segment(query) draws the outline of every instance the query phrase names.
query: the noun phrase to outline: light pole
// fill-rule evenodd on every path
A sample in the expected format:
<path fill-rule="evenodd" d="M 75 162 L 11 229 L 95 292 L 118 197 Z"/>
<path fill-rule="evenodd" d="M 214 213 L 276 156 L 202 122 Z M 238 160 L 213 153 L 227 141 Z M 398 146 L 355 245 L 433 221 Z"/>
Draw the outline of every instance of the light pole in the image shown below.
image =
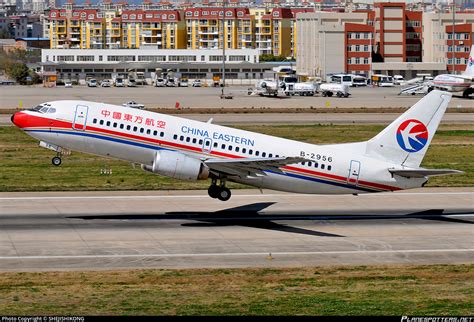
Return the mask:
<path fill-rule="evenodd" d="M 226 35 L 225 20 L 226 0 L 223 0 L 223 8 L 222 23 L 223 33 L 222 31 L 223 38 L 222 47 L 223 45 L 222 55 L 222 59 L 223 63 L 222 68 L 222 79 L 221 98 L 225 98 L 225 64 L 226 58 L 225 54 L 226 40 Z"/>
<path fill-rule="evenodd" d="M 455 0 L 451 0 L 453 1 L 452 5 L 453 3 L 452 14 L 453 12 L 452 21 L 452 73 L 455 74 L 456 74 L 455 67 L 455 13 L 456 7 Z"/>

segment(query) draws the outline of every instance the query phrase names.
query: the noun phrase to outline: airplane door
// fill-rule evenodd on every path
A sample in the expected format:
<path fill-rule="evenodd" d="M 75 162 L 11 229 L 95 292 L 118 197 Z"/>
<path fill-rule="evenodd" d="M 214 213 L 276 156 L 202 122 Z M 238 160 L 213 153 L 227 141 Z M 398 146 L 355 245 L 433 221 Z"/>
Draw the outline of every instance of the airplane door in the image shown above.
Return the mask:
<path fill-rule="evenodd" d="M 359 177 L 360 173 L 360 162 L 355 160 L 351 160 L 350 165 L 350 167 L 347 179 L 347 183 L 353 185 L 357 186 L 358 184 Z"/>
<path fill-rule="evenodd" d="M 81 105 L 77 105 L 76 108 L 75 114 L 74 116 L 73 129 L 80 130 L 84 131 L 86 128 L 87 115 L 88 111 L 88 106 Z"/>
<path fill-rule="evenodd" d="M 210 154 L 208 153 L 210 153 L 212 149 L 212 145 L 213 143 L 211 139 L 210 138 L 206 138 L 203 140 L 202 151 L 204 153 Z"/>

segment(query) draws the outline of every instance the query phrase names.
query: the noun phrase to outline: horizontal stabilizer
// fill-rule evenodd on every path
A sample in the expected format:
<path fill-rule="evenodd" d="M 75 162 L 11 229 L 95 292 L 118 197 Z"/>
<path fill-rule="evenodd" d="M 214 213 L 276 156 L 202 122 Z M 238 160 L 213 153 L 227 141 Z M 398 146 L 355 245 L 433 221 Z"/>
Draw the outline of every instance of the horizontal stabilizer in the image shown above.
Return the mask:
<path fill-rule="evenodd" d="M 389 169 L 390 173 L 409 178 L 420 178 L 432 176 L 436 176 L 454 174 L 459 174 L 464 173 L 463 171 L 448 169 Z"/>

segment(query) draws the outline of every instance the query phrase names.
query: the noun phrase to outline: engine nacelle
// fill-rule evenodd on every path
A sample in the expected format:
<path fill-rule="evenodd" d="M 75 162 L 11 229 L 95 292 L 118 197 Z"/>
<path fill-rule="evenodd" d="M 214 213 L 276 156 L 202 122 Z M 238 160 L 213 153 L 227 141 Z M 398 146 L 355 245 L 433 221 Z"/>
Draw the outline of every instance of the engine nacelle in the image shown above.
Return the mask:
<path fill-rule="evenodd" d="M 203 162 L 197 159 L 187 156 L 184 154 L 177 152 L 163 150 L 156 153 L 152 166 L 142 164 L 142 168 L 143 170 L 170 177 L 182 180 L 196 180 L 207 179 L 209 176 L 209 169 L 205 166 Z"/>

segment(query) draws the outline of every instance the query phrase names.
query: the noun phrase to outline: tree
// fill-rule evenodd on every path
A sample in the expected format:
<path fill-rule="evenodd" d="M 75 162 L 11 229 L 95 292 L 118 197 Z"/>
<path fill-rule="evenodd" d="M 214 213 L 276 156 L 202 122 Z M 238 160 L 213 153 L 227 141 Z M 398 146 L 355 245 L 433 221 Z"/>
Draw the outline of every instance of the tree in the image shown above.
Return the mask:
<path fill-rule="evenodd" d="M 16 81 L 21 84 L 25 84 L 26 83 L 26 79 L 29 75 L 29 70 L 25 63 L 18 62 L 14 62 L 6 66 L 6 72 L 8 76 Z"/>

